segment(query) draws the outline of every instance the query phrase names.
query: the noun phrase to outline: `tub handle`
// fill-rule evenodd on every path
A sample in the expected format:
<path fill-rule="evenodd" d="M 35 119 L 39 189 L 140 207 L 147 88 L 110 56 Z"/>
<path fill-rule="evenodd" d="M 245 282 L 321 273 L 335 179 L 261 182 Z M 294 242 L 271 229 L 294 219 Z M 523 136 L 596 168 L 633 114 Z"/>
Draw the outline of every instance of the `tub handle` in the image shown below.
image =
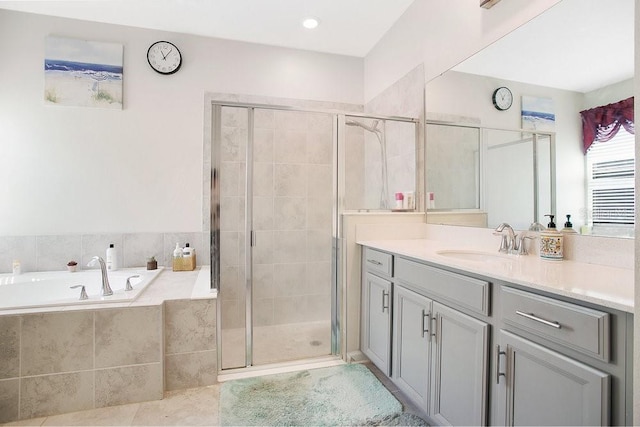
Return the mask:
<path fill-rule="evenodd" d="M 138 278 L 141 276 L 139 275 L 134 275 L 129 277 L 128 277 L 126 281 L 125 291 L 132 291 L 133 289 L 133 288 L 130 282 L 130 279 L 134 278 Z"/>
<path fill-rule="evenodd" d="M 88 296 L 86 292 L 85 287 L 84 285 L 73 285 L 75 286 L 70 286 L 71 289 L 81 288 L 81 290 L 79 300 L 87 300 L 88 298 Z"/>

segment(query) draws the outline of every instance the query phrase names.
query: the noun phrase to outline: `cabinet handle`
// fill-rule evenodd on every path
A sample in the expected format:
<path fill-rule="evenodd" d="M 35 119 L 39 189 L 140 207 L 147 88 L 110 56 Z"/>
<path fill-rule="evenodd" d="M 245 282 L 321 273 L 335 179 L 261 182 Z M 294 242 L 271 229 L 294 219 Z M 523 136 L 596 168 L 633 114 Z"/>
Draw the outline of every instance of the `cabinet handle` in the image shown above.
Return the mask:
<path fill-rule="evenodd" d="M 435 322 L 435 325 L 432 324 L 431 327 L 431 336 L 435 338 L 432 338 L 437 341 L 437 313 L 435 317 L 434 315 L 430 320 L 430 322 Z"/>
<path fill-rule="evenodd" d="M 425 312 L 424 308 L 422 311 L 422 331 L 421 335 L 423 339 L 425 336 L 425 332 L 429 337 L 429 326 L 428 326 L 431 320 L 431 313 L 429 312 Z M 425 317 L 427 320 L 427 325 L 425 328 Z"/>
<path fill-rule="evenodd" d="M 515 311 L 516 314 L 526 318 L 543 324 L 560 330 L 561 326 L 559 322 L 546 320 L 536 316 L 532 313 L 526 313 L 519 311 Z"/>
<path fill-rule="evenodd" d="M 382 311 L 384 312 L 386 308 L 387 312 L 389 308 L 388 302 L 389 294 L 390 293 L 384 290 L 382 292 Z M 387 302 L 385 303 L 385 297 Z"/>
<path fill-rule="evenodd" d="M 500 384 L 500 377 L 503 376 L 506 378 L 506 373 L 502 372 L 500 372 L 500 356 L 502 355 L 506 355 L 506 352 L 502 351 L 500 351 L 500 345 L 496 345 L 495 353 L 496 363 L 496 384 Z"/>
<path fill-rule="evenodd" d="M 381 266 L 384 265 L 380 262 L 372 259 L 367 259 L 367 262 L 373 264 L 377 266 Z"/>

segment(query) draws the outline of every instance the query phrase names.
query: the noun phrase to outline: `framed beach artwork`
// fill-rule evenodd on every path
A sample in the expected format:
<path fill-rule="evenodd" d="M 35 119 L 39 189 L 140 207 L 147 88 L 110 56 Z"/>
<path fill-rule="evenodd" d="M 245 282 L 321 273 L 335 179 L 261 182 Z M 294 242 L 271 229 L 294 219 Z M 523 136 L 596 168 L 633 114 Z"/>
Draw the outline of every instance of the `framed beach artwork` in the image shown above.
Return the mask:
<path fill-rule="evenodd" d="M 48 36 L 45 41 L 45 59 L 44 63 L 45 79 L 45 90 L 44 94 L 45 104 L 52 105 L 122 109 L 123 77 L 123 44 L 89 41 L 77 39 Z"/>
<path fill-rule="evenodd" d="M 528 130 L 546 131 L 551 132 L 555 131 L 555 113 L 553 99 L 540 97 L 526 96 L 522 96 L 522 114 L 522 128 Z"/>

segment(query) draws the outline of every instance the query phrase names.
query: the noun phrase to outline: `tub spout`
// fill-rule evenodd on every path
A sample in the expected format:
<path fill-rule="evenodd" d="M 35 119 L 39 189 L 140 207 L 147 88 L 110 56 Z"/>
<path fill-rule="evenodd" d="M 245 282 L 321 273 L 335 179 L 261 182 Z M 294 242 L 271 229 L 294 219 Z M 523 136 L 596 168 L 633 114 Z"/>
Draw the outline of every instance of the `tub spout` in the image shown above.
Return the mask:
<path fill-rule="evenodd" d="M 98 256 L 94 256 L 91 261 L 86 265 L 90 267 L 93 266 L 98 262 L 100 266 L 102 277 L 102 296 L 109 296 L 114 294 L 110 286 L 107 274 L 107 270 L 105 262 L 102 258 Z"/>

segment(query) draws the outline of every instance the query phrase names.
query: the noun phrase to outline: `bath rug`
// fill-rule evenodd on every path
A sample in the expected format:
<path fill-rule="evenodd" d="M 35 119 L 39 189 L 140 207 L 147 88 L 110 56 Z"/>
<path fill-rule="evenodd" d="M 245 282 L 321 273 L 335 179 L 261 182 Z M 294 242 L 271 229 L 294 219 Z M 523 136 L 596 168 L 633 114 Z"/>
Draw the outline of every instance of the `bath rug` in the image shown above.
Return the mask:
<path fill-rule="evenodd" d="M 272 426 L 319 426 L 378 425 L 398 418 L 402 412 L 402 406 L 371 372 L 367 367 L 359 364 L 349 364 L 332 367 L 228 381 L 222 384 L 220 392 L 220 422 L 222 426 L 247 426 L 251 425 Z"/>

